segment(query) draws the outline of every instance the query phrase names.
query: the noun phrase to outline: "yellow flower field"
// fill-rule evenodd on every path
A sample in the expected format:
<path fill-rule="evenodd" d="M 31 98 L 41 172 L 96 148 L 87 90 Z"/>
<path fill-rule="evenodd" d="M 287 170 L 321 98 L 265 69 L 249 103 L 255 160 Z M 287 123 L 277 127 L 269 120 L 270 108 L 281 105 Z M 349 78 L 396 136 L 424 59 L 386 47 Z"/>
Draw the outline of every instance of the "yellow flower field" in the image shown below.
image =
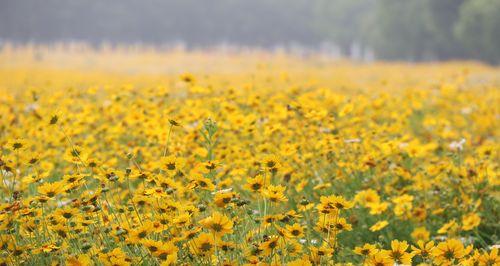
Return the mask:
<path fill-rule="evenodd" d="M 102 48 L 98 50 L 76 45 L 68 47 L 5 47 L 0 53 L 0 177 L 1 183 L 0 224 L 0 265 L 385 265 L 499 265 L 499 167 L 500 69 L 471 62 L 428 64 L 382 63 L 360 63 L 329 59 L 318 56 L 302 57 L 253 51 L 240 52 L 164 50 L 135 47 Z"/>

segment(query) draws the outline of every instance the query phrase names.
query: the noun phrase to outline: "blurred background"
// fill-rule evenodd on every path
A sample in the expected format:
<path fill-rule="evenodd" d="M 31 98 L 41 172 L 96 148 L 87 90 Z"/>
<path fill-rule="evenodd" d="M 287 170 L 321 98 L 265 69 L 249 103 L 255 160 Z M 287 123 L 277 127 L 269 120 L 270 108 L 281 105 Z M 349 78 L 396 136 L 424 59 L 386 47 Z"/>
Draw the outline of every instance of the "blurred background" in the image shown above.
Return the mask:
<path fill-rule="evenodd" d="M 493 64 L 500 64 L 500 0 L 194 0 L 0 0 L 0 45 L 11 44 L 51 44 L 65 42 L 85 42 L 97 47 L 104 45 L 140 45 L 168 47 L 184 47 L 188 49 L 203 49 L 215 47 L 225 47 L 229 49 L 264 49 L 273 51 L 278 49 L 296 53 L 322 53 L 334 56 L 365 60 L 431 61 L 448 60 L 478 60 Z"/>

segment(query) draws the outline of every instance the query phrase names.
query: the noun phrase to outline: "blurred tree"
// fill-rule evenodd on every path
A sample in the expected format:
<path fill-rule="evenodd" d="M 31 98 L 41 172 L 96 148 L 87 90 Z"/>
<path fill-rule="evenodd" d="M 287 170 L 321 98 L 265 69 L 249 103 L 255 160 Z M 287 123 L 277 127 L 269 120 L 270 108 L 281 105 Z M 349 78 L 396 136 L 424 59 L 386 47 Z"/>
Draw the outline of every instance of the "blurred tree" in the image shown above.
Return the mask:
<path fill-rule="evenodd" d="M 327 39 L 337 45 L 344 56 L 354 55 L 354 51 L 373 50 L 378 59 L 417 60 L 460 59 L 465 58 L 477 59 L 500 64 L 500 0 L 300 0 L 106 0 L 89 0 L 85 1 L 69 0 L 0 0 L 0 41 L 35 42 L 83 41 L 98 44 L 105 42 L 114 43 L 131 43 L 164 44 L 183 42 L 189 47 L 195 47 L 227 43 L 235 45 L 269 47 L 297 44 L 308 47 L 316 47 Z"/>
<path fill-rule="evenodd" d="M 370 26 L 370 37 L 369 41 L 378 57 L 389 59 L 401 59 L 413 61 L 432 57 L 432 32 L 429 30 L 427 22 L 422 14 L 426 13 L 427 5 L 427 1 L 417 0 L 408 0 L 404 1 L 396 0 L 379 0 L 375 9 L 375 17 Z"/>
<path fill-rule="evenodd" d="M 425 11 L 422 15 L 427 29 L 432 36 L 432 40 L 426 40 L 430 42 L 429 46 L 432 51 L 432 57 L 438 59 L 444 59 L 461 58 L 465 56 L 465 50 L 461 43 L 455 36 L 453 29 L 458 20 L 460 8 L 465 1 L 466 0 L 425 0 Z"/>
<path fill-rule="evenodd" d="M 472 57 L 477 59 L 492 63 L 500 63 L 500 0 L 468 0 L 460 7 L 460 17 L 455 27 L 455 32 L 457 37 L 468 50 L 468 51 Z"/>
<path fill-rule="evenodd" d="M 317 0 L 315 8 L 315 17 L 314 24 L 319 33 L 327 39 L 333 42 L 339 47 L 342 54 L 350 56 L 353 44 L 362 45 L 367 43 L 367 27 L 368 23 L 371 18 L 371 13 L 375 5 L 375 0 Z"/>

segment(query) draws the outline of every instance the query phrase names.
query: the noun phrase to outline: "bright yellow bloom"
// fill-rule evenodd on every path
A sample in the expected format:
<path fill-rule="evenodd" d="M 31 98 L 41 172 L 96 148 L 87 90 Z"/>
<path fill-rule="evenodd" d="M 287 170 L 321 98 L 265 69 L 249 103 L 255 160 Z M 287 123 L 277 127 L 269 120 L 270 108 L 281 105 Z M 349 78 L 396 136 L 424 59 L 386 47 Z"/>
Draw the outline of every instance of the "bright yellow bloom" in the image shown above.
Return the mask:
<path fill-rule="evenodd" d="M 380 230 L 384 228 L 389 224 L 388 221 L 384 220 L 383 221 L 379 221 L 370 227 L 370 231 L 375 232 Z"/>
<path fill-rule="evenodd" d="M 463 244 L 457 239 L 450 239 L 446 241 L 439 243 L 431 252 L 434 263 L 441 265 L 452 265 L 460 263 L 465 256 L 472 250 L 472 246 L 467 246 L 469 247 L 464 248 Z"/>
<path fill-rule="evenodd" d="M 476 213 L 471 213 L 467 215 L 464 215 L 462 218 L 462 229 L 466 231 L 468 231 L 480 225 L 481 219 Z"/>
<path fill-rule="evenodd" d="M 264 189 L 262 193 L 266 198 L 275 203 L 284 202 L 288 201 L 288 200 L 284 193 L 286 188 L 286 187 L 280 185 L 276 186 L 272 185 L 270 185 Z"/>
<path fill-rule="evenodd" d="M 434 242 L 432 241 L 426 243 L 422 240 L 418 240 L 417 245 L 418 246 L 412 246 L 413 254 L 416 255 L 417 255 L 423 258 L 428 258 L 430 255 L 434 247 Z"/>
<path fill-rule="evenodd" d="M 355 253 L 359 255 L 366 256 L 371 256 L 378 252 L 378 250 L 375 245 L 366 243 L 362 246 L 355 247 L 354 252 Z"/>
<path fill-rule="evenodd" d="M 425 229 L 427 228 L 423 227 L 419 227 L 414 229 L 411 235 L 414 240 L 419 241 L 419 240 L 428 241 L 430 236 L 430 232 Z"/>
<path fill-rule="evenodd" d="M 232 233 L 233 231 L 233 221 L 229 218 L 217 212 L 214 212 L 211 216 L 204 219 L 200 221 L 200 223 L 204 228 L 208 229 L 218 236 L 221 236 L 228 233 Z"/>
<path fill-rule="evenodd" d="M 399 264 L 407 265 L 411 265 L 412 259 L 414 255 L 414 254 L 405 251 L 409 248 L 409 244 L 405 241 L 394 240 L 392 241 L 391 242 L 391 249 L 388 253 L 392 260 Z"/>

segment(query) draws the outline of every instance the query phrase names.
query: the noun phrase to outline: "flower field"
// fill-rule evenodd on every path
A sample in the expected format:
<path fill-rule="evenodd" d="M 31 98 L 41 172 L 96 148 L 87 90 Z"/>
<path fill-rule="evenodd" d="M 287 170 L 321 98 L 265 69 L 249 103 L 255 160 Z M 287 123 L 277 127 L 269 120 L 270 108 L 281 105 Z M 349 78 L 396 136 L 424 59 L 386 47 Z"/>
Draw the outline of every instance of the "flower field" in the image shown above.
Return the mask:
<path fill-rule="evenodd" d="M 141 48 L 122 48 L 94 50 L 82 47 L 5 47 L 0 54 L 0 196 L 0 265 L 396 265 L 499 265 L 499 161 L 500 69 L 471 62 L 428 64 L 378 63 L 359 63 L 254 51 L 240 52 L 207 52 L 163 51 Z"/>

